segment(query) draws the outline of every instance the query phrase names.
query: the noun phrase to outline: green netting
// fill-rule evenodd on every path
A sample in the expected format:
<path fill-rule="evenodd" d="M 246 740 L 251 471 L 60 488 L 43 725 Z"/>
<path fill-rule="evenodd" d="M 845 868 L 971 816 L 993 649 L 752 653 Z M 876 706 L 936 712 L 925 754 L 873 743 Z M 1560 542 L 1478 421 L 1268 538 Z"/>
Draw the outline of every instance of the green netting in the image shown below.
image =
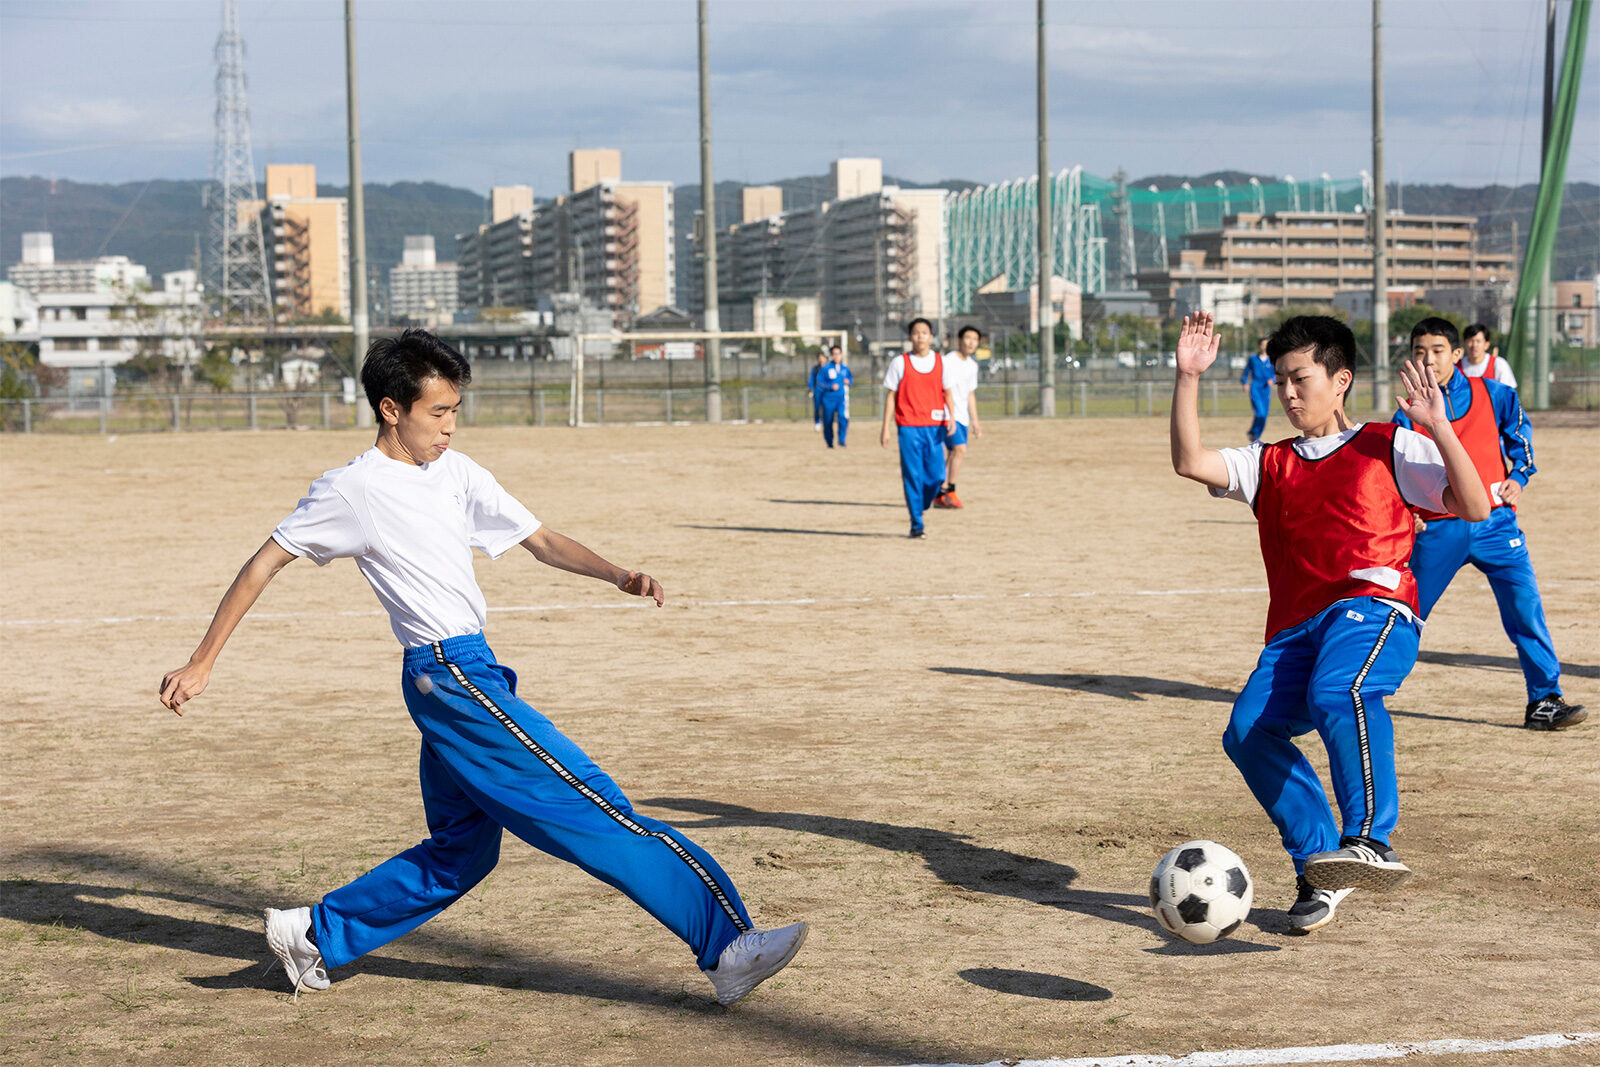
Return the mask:
<path fill-rule="evenodd" d="M 1283 181 L 1159 189 L 1130 187 L 1126 190 L 1127 218 L 1131 230 L 1135 271 L 1163 267 L 1181 247 L 1185 233 L 1219 228 L 1226 216 L 1246 212 L 1356 212 L 1365 210 L 1371 193 L 1364 177 L 1336 180 L 1325 176 L 1311 181 Z M 946 201 L 947 240 L 946 293 L 951 314 L 970 310 L 973 291 L 1004 274 L 1008 288 L 1021 289 L 1034 284 L 1037 264 L 1037 180 L 1032 177 L 966 191 Z M 1108 234 L 1119 234 L 1118 183 L 1072 168 L 1051 176 L 1051 200 L 1055 274 L 1080 284 L 1087 293 L 1107 289 Z M 1114 265 L 1129 274 L 1119 257 Z"/>

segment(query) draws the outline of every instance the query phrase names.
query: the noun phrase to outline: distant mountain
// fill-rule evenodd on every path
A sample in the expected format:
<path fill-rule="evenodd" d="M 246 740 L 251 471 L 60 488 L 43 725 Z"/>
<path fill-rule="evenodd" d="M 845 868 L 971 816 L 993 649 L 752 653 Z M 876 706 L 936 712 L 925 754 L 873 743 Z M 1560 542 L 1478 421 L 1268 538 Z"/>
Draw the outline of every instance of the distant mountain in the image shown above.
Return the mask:
<path fill-rule="evenodd" d="M 100 255 L 125 255 L 149 268 L 152 275 L 193 266 L 197 248 L 204 244 L 206 220 L 201 193 L 207 182 L 157 180 L 116 185 L 90 184 L 33 177 L 0 178 L 0 264 L 19 261 L 22 232 L 51 231 L 57 260 L 87 259 Z M 403 182 L 365 185 L 366 235 L 369 262 L 380 278 L 401 259 L 404 235 L 433 233 L 440 261 L 454 259 L 456 234 L 472 229 L 485 218 L 486 198 L 475 192 L 434 183 Z M 319 185 L 319 195 L 344 196 L 348 187 Z"/>

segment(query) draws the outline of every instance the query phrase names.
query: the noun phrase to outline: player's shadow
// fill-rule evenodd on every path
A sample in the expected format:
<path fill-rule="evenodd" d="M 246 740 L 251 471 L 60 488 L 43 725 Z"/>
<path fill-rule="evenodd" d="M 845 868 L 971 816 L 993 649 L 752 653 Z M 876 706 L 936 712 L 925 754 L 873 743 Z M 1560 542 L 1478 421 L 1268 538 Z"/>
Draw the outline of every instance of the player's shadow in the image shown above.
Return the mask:
<path fill-rule="evenodd" d="M 1007 896 L 1160 933 L 1160 927 L 1148 912 L 1148 896 L 1071 888 L 1079 873 L 1071 866 L 974 844 L 967 836 L 940 830 L 801 813 L 763 811 L 717 801 L 671 797 L 646 799 L 638 804 L 707 816 L 698 822 L 672 821 L 679 828 L 768 827 L 848 840 L 893 852 L 916 852 L 939 881 L 974 893 Z"/>
<path fill-rule="evenodd" d="M 969 968 L 958 972 L 958 976 L 968 982 L 990 990 L 1020 996 L 1063 1001 L 1094 1002 L 1112 999 L 1113 994 L 1109 989 L 1088 983 L 1046 973 L 999 968 Z"/>
<path fill-rule="evenodd" d="M 997 678 L 1040 686 L 1068 689 L 1130 701 L 1142 701 L 1151 696 L 1213 701 L 1231 704 L 1237 694 L 1232 691 L 1185 682 L 1139 676 L 1088 674 L 1053 674 L 1010 672 L 958 667 L 934 667 L 929 670 L 951 675 Z"/>
<path fill-rule="evenodd" d="M 679 528 L 712 531 L 724 531 L 790 535 L 803 535 L 860 538 L 886 538 L 903 539 L 903 535 L 898 535 L 881 532 L 866 532 L 776 527 L 725 525 L 678 524 Z"/>
<path fill-rule="evenodd" d="M 1418 653 L 1418 661 L 1452 667 L 1465 667 L 1521 673 L 1520 663 L 1516 657 L 1488 655 L 1473 653 L 1456 653 L 1425 650 Z M 1600 678 L 1600 666 L 1562 663 L 1560 669 L 1563 674 L 1591 679 Z"/>
<path fill-rule="evenodd" d="M 801 500 L 769 498 L 768 502 L 778 504 L 826 506 L 875 507 L 886 508 L 899 508 L 904 507 L 902 503 L 823 500 Z"/>
<path fill-rule="evenodd" d="M 1433 713 L 1407 711 L 1395 708 L 1389 708 L 1389 714 L 1393 717 L 1409 718 L 1512 729 L 1525 729 L 1521 723 L 1497 721 L 1479 718 L 1471 718 Z"/>
<path fill-rule="evenodd" d="M 241 963 L 229 973 L 191 975 L 184 981 L 206 990 L 255 989 L 287 995 L 288 983 L 270 959 L 260 927 L 260 901 L 248 899 L 254 892 L 218 884 L 188 871 L 120 855 L 36 849 L 6 857 L 11 869 L 94 870 L 97 882 L 16 877 L 0 881 L 0 917 L 30 927 L 37 942 L 60 941 L 66 946 L 83 935 Z M 445 964 L 374 953 L 334 972 L 335 986 L 360 974 L 593 998 L 704 1016 L 712 1023 L 727 1011 L 715 1003 L 709 983 L 693 977 L 681 988 L 675 983 L 630 982 L 576 962 L 504 953 L 502 943 L 465 939 L 425 928 L 406 934 L 406 942 L 423 946 L 432 955 L 467 961 Z M 820 1018 L 808 1010 L 792 1010 L 777 1001 L 740 1005 L 739 1026 L 764 1034 L 776 1047 L 799 1048 L 818 1059 L 940 1063 L 960 1061 L 965 1050 L 953 1043 L 909 1038 L 860 1020 Z M 168 914 L 176 906 L 216 917 L 188 918 Z M 191 959 L 172 967 L 205 970 L 205 965 Z M 692 958 L 683 956 L 692 977 Z"/>

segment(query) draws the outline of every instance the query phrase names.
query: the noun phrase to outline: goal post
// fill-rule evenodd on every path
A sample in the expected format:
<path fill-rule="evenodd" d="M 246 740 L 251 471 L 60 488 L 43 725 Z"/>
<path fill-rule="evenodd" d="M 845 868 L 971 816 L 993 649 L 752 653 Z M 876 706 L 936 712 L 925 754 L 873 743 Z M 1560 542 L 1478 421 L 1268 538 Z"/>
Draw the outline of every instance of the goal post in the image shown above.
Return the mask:
<path fill-rule="evenodd" d="M 591 345 L 632 346 L 642 342 L 661 345 L 663 350 L 660 356 L 641 355 L 630 347 L 627 359 L 693 358 L 700 363 L 693 346 L 688 357 L 668 353 L 667 346 L 676 345 L 696 346 L 700 342 L 715 340 L 722 343 L 766 340 L 789 341 L 804 343 L 820 340 L 825 346 L 839 345 L 847 358 L 850 354 L 850 331 L 846 329 L 818 329 L 814 330 L 738 331 L 697 331 L 675 330 L 647 331 L 617 331 L 578 334 L 571 337 L 572 347 L 570 377 L 568 426 L 584 426 L 584 385 L 586 354 Z M 728 355 L 725 347 L 722 358 Z"/>

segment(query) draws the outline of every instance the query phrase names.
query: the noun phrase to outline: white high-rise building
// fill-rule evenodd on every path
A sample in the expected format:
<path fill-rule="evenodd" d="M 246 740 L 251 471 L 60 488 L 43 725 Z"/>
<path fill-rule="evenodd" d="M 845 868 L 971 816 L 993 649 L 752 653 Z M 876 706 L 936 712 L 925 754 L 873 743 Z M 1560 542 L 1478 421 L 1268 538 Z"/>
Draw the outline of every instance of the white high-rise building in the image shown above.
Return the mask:
<path fill-rule="evenodd" d="M 434 237 L 430 235 L 409 235 L 404 238 L 402 262 L 390 270 L 390 305 L 392 317 L 397 321 L 412 321 L 431 326 L 448 324 L 460 306 L 457 263 L 437 263 Z"/>

